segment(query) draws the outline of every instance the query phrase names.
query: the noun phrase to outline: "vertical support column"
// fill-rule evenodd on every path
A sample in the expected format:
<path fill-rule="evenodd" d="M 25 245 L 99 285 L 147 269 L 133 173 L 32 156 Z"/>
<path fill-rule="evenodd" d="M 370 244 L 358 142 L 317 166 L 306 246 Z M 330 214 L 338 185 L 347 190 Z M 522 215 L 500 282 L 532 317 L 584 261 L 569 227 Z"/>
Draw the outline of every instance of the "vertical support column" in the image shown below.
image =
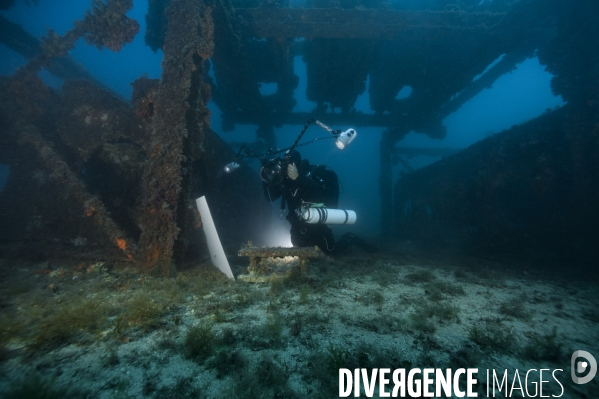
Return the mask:
<path fill-rule="evenodd" d="M 393 227 L 393 191 L 392 162 L 392 150 L 395 142 L 391 139 L 391 134 L 389 130 L 386 130 L 382 136 L 380 147 L 380 189 L 381 211 L 381 223 L 380 227 L 381 235 L 386 236 L 392 233 Z"/>
<path fill-rule="evenodd" d="M 234 9 L 229 1 L 215 1 L 214 18 L 216 26 L 215 43 L 217 48 L 212 59 L 213 68 L 218 85 L 218 91 L 221 93 L 219 107 L 222 111 L 223 131 L 233 131 L 235 120 L 230 116 L 240 110 L 255 117 L 255 121 L 260 121 L 256 136 L 266 141 L 270 147 L 276 148 L 273 125 L 269 120 L 270 111 L 259 90 L 258 82 L 254 79 L 247 53 L 242 38 L 237 29 L 238 24 Z"/>
<path fill-rule="evenodd" d="M 205 129 L 209 128 L 209 113 L 205 106 L 210 92 L 203 83 L 203 60 L 211 57 L 214 46 L 214 26 L 212 20 L 212 9 L 202 1 L 186 0 L 172 0 L 166 12 L 168 27 L 163 48 L 164 54 L 162 79 L 155 100 L 155 112 L 150 139 L 147 148 L 149 159 L 145 168 L 140 223 L 142 231 L 140 242 L 140 260 L 142 269 L 151 270 L 163 275 L 171 274 L 174 270 L 174 257 L 181 259 L 181 255 L 186 249 L 186 230 L 194 208 L 189 195 L 192 161 L 200 157 L 199 144 L 203 142 Z"/>
<path fill-rule="evenodd" d="M 274 57 L 275 64 L 274 67 L 277 75 L 278 91 L 276 95 L 277 101 L 274 108 L 277 113 L 287 113 L 292 112 L 296 102 L 294 95 L 294 91 L 297 87 L 299 80 L 298 76 L 294 72 L 292 45 L 294 43 L 290 40 L 278 39 L 270 39 L 268 42 Z"/>

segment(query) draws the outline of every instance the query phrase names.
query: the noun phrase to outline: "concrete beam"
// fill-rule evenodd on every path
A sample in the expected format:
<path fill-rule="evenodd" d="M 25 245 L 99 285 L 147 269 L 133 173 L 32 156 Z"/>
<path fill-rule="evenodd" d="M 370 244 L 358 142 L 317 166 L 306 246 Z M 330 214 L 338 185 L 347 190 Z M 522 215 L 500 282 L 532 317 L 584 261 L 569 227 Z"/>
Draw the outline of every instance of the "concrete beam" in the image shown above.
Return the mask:
<path fill-rule="evenodd" d="M 268 121 L 275 126 L 288 125 L 304 125 L 306 121 L 313 118 L 319 120 L 328 125 L 350 125 L 356 127 L 387 127 L 394 121 L 387 115 L 364 114 L 360 112 L 340 113 L 306 112 L 293 112 L 289 113 L 272 113 L 268 115 Z M 233 124 L 258 124 L 259 120 L 256 116 L 244 112 L 228 113 L 227 116 Z"/>
<path fill-rule="evenodd" d="M 451 31 L 461 30 L 478 31 L 488 30 L 498 24 L 505 14 L 501 13 L 471 13 L 460 11 L 408 11 L 364 9 L 366 10 L 330 8 L 326 9 L 254 8 L 241 9 L 237 8 L 235 12 L 238 21 L 242 21 L 242 33 L 247 36 L 262 38 L 296 38 L 300 37 L 311 38 L 357 38 L 390 39 L 402 38 L 402 40 L 419 39 L 423 30 Z"/>

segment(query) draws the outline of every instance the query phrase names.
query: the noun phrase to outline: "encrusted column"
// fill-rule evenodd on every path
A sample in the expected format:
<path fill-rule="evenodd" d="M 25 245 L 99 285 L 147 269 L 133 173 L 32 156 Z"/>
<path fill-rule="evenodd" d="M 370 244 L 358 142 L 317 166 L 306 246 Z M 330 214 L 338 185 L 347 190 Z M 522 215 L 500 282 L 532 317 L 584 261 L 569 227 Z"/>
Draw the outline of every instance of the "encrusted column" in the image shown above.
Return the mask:
<path fill-rule="evenodd" d="M 387 130 L 382 135 L 380 150 L 380 189 L 381 211 L 381 222 L 380 229 L 381 235 L 387 235 L 391 233 L 393 228 L 393 200 L 392 151 L 395 143 L 391 138 L 391 133 Z"/>
<path fill-rule="evenodd" d="M 174 270 L 174 260 L 186 250 L 186 233 L 194 219 L 194 207 L 189 198 L 192 162 L 199 157 L 205 129 L 209 128 L 209 111 L 204 107 L 209 97 L 209 88 L 203 81 L 203 61 L 211 57 L 214 46 L 213 35 L 212 8 L 202 1 L 184 0 L 173 0 L 166 12 L 168 27 L 163 48 L 164 54 L 162 78 L 155 99 L 155 114 L 147 151 L 149 159 L 146 168 L 143 185 L 144 189 L 140 221 L 142 232 L 140 240 L 141 267 L 167 276 Z"/>

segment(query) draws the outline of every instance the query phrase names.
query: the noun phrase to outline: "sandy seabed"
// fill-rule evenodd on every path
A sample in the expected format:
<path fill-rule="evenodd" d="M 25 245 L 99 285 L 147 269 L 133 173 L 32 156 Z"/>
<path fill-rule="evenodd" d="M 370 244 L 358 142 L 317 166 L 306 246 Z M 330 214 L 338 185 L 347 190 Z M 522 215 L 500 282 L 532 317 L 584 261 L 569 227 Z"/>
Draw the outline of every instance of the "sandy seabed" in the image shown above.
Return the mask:
<path fill-rule="evenodd" d="M 0 259 L 0 397 L 85 398 L 209 398 L 232 397 L 251 398 L 338 397 L 338 368 L 452 368 L 478 368 L 478 397 L 487 397 L 486 370 L 502 375 L 507 369 L 508 391 L 495 389 L 495 397 L 532 397 L 540 378 L 534 371 L 526 382 L 524 376 L 529 369 L 555 369 L 558 382 L 547 372 L 543 377 L 543 394 L 571 398 L 596 398 L 599 391 L 599 376 L 586 385 L 573 384 L 570 374 L 570 358 L 574 350 L 584 350 L 599 356 L 599 283 L 596 279 L 576 277 L 519 264 L 474 258 L 444 259 L 382 252 L 372 255 L 359 252 L 334 260 L 324 258 L 310 262 L 307 275 L 293 267 L 284 275 L 272 274 L 262 284 L 228 280 L 209 264 L 193 265 L 173 278 L 142 276 L 120 264 L 84 262 L 75 264 L 55 262 L 33 263 Z M 288 269 L 293 260 L 272 260 L 270 265 Z M 233 265 L 236 275 L 246 273 L 244 259 Z M 521 380 L 513 380 L 517 369 Z"/>

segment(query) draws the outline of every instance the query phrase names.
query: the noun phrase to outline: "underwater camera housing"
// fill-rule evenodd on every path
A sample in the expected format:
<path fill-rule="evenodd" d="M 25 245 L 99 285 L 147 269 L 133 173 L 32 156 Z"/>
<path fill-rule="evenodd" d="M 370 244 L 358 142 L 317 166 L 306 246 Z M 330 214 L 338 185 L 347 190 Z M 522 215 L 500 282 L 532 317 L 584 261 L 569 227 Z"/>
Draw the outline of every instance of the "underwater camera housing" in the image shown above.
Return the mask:
<path fill-rule="evenodd" d="M 279 158 L 277 158 L 264 162 L 262 167 L 260 171 L 260 176 L 262 180 L 270 186 L 276 186 L 280 184 L 283 180 L 285 176 L 284 174 L 283 161 Z"/>
<path fill-rule="evenodd" d="M 280 185 L 287 176 L 287 166 L 290 161 L 286 158 L 281 158 L 277 157 L 277 158 L 272 159 L 262 162 L 262 167 L 260 171 L 260 175 L 261 179 L 271 187 Z"/>

